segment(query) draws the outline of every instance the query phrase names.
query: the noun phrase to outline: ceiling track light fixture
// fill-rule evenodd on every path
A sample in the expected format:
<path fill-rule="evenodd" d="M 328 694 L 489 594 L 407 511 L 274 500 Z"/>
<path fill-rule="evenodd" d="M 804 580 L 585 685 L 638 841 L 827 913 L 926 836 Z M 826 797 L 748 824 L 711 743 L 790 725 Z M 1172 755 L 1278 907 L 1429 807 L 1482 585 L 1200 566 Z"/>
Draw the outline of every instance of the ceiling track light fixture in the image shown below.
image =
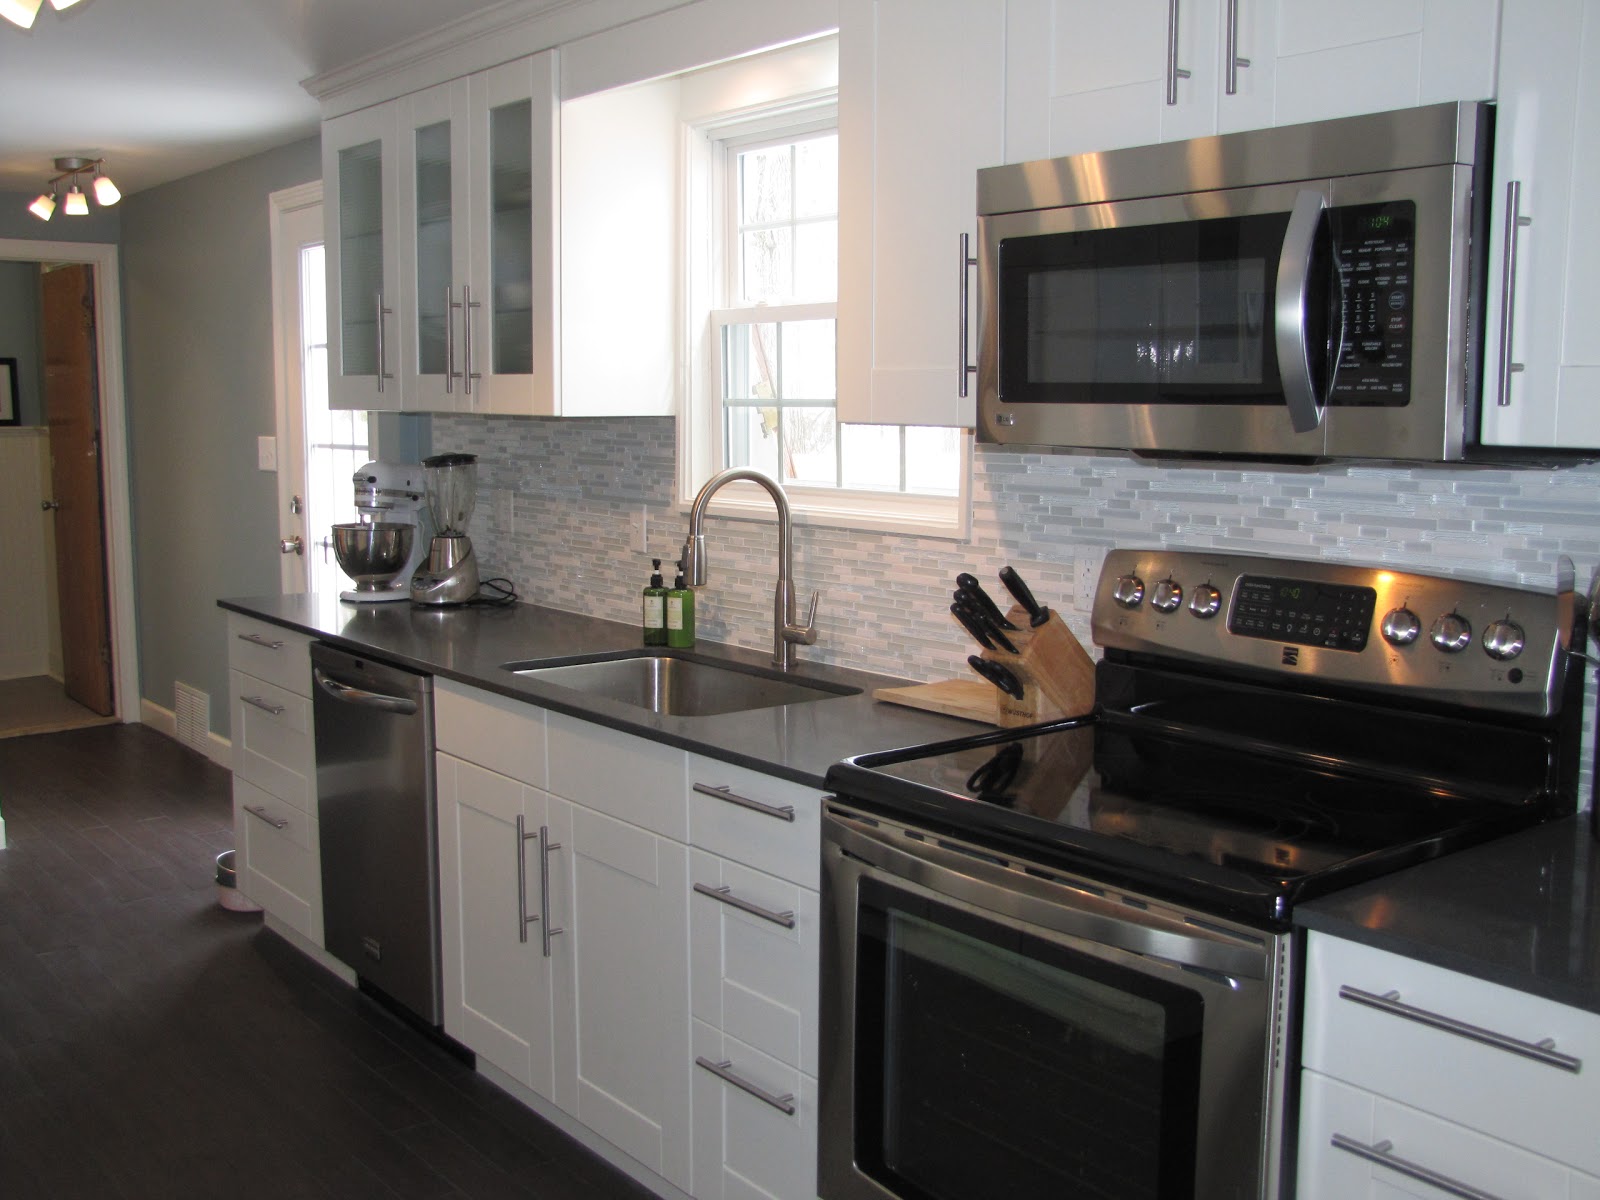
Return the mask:
<path fill-rule="evenodd" d="M 42 5 L 42 0 L 0 0 L 0 15 L 24 29 L 31 28 Z M 79 0 L 51 0 L 51 6 L 58 11 L 68 8 Z"/>
<path fill-rule="evenodd" d="M 118 202 L 122 195 L 111 179 L 103 173 L 103 158 L 89 158 L 73 156 L 54 158 L 54 164 L 58 173 L 47 182 L 47 189 L 28 205 L 28 210 L 42 220 L 50 220 L 57 206 L 56 193 L 61 182 L 70 179 L 71 185 L 64 202 L 64 211 L 69 215 L 84 215 L 89 211 L 86 196 L 78 186 L 80 174 L 93 171 L 92 186 L 97 203 L 102 206 L 109 206 Z M 0 0 L 0 6 L 17 3 L 19 0 Z M 75 0 L 66 0 L 56 6 L 63 7 Z M 38 0 L 24 0 L 37 4 Z"/>

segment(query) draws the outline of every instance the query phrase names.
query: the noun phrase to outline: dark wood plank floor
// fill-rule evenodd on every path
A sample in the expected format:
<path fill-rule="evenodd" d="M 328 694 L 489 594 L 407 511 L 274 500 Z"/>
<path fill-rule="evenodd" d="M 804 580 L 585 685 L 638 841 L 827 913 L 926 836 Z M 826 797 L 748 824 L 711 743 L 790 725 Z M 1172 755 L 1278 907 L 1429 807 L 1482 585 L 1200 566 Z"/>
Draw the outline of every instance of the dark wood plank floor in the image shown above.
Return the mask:
<path fill-rule="evenodd" d="M 213 856 L 232 844 L 228 772 L 142 725 L 117 725 L 0 741 L 0 804 L 10 848 L 0 852 L 0 1194 L 5 1200 L 212 1197 L 247 1200 L 473 1197 L 554 1200 L 642 1199 L 649 1195 L 364 996 L 315 966 L 250 915 L 226 912 L 215 903 Z"/>

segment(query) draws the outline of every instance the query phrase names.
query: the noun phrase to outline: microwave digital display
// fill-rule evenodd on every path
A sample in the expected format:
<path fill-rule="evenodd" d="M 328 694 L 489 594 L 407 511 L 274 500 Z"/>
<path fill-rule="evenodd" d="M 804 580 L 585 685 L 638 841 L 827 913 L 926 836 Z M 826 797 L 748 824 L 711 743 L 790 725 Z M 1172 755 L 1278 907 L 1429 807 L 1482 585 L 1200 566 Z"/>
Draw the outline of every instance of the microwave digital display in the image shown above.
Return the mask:
<path fill-rule="evenodd" d="M 1410 397 L 1411 380 L 1414 284 L 1413 273 L 1416 227 L 1415 202 L 1405 201 L 1337 209 L 1332 212 L 1337 267 L 1341 281 L 1343 342 L 1330 400 L 1331 404 L 1403 406 Z"/>

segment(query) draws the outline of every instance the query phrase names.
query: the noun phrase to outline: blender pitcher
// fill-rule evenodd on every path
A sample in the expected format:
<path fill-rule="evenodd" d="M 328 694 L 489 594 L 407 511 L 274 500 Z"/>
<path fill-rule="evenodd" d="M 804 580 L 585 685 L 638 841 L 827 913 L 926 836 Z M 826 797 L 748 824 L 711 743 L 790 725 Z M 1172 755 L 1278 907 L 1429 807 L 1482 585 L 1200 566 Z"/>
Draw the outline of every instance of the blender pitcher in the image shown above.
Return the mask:
<path fill-rule="evenodd" d="M 479 588 L 478 567 L 466 529 L 475 506 L 477 470 L 475 454 L 449 453 L 432 456 L 423 460 L 427 499 L 437 532 L 431 542 L 427 561 L 414 577 L 411 586 L 411 598 L 416 603 L 428 605 L 448 605 L 465 603 L 475 597 Z"/>

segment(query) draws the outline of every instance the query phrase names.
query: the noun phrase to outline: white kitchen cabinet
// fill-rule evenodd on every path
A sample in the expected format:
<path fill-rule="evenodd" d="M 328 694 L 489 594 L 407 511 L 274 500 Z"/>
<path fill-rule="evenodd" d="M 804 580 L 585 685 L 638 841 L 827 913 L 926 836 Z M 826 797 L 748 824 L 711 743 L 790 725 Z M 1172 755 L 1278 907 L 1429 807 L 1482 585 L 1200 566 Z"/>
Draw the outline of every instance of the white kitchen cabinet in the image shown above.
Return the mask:
<path fill-rule="evenodd" d="M 1600 1149 L 1589 1116 L 1600 1102 L 1600 1083 L 1590 1065 L 1600 1060 L 1600 1017 L 1384 951 L 1315 933 L 1308 937 L 1298 1195 L 1303 1199 L 1391 1195 L 1396 1187 L 1415 1189 L 1418 1171 L 1433 1173 L 1506 1199 L 1582 1195 L 1600 1175 Z M 1418 1195 L 1450 1194 L 1424 1187 Z"/>
<path fill-rule="evenodd" d="M 1600 192 L 1600 160 L 1592 150 L 1600 139 L 1600 10 L 1585 0 L 1505 0 L 1501 29 L 1493 211 L 1490 222 L 1481 440 L 1490 446 L 1600 448 L 1600 232 L 1593 219 L 1593 197 Z"/>
<path fill-rule="evenodd" d="M 553 921 L 558 928 L 566 919 L 551 899 L 564 897 L 565 861 L 551 848 L 552 807 L 562 804 L 543 792 L 442 751 L 436 755 L 439 839 L 444 1025 L 447 1033 L 544 1098 L 556 1100 L 554 978 L 567 946 L 552 937 L 550 956 L 544 953 L 543 923 Z"/>
<path fill-rule="evenodd" d="M 1136 0 L 1113 6 L 1086 0 L 1008 0 L 1006 161 L 1016 162 L 1367 113 L 1450 100 L 1492 98 L 1499 5 L 1495 0 L 1360 0 L 1338 5 L 1316 5 L 1288 0 Z"/>
<path fill-rule="evenodd" d="M 968 313 L 960 310 L 961 279 L 968 278 L 960 237 L 976 235 L 975 170 L 1002 161 L 1004 124 L 1005 0 L 864 0 L 839 6 L 839 276 L 837 350 L 838 418 L 855 423 L 973 426 L 975 394 L 960 358 L 960 324 L 975 314 L 975 286 Z"/>
<path fill-rule="evenodd" d="M 235 866 L 240 892 L 315 946 L 324 944 L 309 650 L 309 637 L 252 618 L 230 613 L 228 627 L 235 847 Z"/>
<path fill-rule="evenodd" d="M 698 1200 L 812 1200 L 816 1196 L 817 1080 L 700 1020 L 694 1022 L 693 1048 L 697 1064 L 691 1097 L 694 1113 L 695 1172 L 694 1193 Z"/>
<path fill-rule="evenodd" d="M 329 407 L 340 409 L 399 410 L 404 406 L 403 374 L 398 368 L 402 323 L 398 318 L 402 277 L 398 263 L 400 106 L 397 102 L 370 107 L 323 123 L 321 142 L 323 167 Z"/>

